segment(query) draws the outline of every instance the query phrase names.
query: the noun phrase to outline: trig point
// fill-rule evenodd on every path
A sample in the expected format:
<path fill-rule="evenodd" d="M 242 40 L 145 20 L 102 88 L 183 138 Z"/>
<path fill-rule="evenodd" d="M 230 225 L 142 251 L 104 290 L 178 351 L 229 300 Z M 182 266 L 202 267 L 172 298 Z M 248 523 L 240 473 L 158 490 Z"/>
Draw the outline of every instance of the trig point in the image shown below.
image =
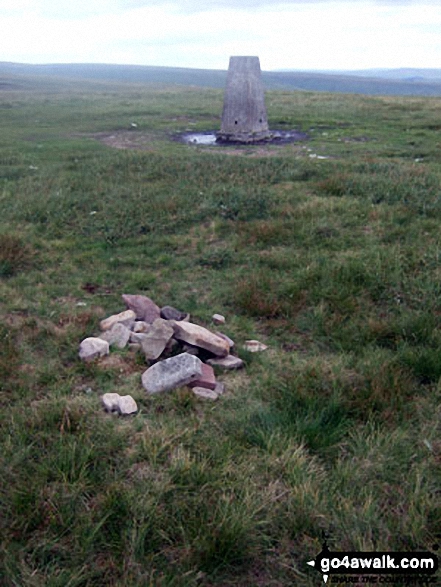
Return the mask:
<path fill-rule="evenodd" d="M 269 130 L 266 111 L 259 58 L 254 56 L 232 56 L 230 58 L 224 102 L 221 129 L 217 136 L 217 140 L 221 142 L 231 142 L 250 143 L 262 141 L 271 138 L 271 134 Z"/>

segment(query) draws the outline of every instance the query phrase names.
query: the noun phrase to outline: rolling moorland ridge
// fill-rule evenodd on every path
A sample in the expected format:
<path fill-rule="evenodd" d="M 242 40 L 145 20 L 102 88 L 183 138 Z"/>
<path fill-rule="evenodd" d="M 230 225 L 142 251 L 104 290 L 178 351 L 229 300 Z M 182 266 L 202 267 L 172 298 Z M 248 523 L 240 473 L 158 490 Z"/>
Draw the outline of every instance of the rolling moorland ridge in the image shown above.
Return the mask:
<path fill-rule="evenodd" d="M 302 140 L 285 145 L 211 146 L 185 144 L 178 140 L 183 133 L 219 130 L 223 101 L 222 72 L 110 66 L 60 66 L 66 75 L 51 75 L 58 66 L 1 65 L 0 76 L 0 586 L 11 587 L 317 587 L 324 584 L 320 573 L 306 564 L 321 551 L 325 537 L 332 551 L 438 552 L 441 539 L 441 97 L 331 93 L 326 91 L 267 89 L 266 100 L 270 129 L 299 131 Z M 148 365 L 142 352 L 113 348 L 109 356 L 87 363 L 78 358 L 79 341 L 100 333 L 100 320 L 125 309 L 121 294 L 141 294 L 190 314 L 191 320 L 214 331 L 213 313 L 225 315 L 224 330 L 245 367 L 227 373 L 215 367 L 216 378 L 226 386 L 218 401 L 200 399 L 187 387 L 149 396 L 140 381 Z M 133 396 L 140 410 L 127 418 L 104 412 L 100 398 L 105 392 Z M 253 353 L 243 347 L 250 338 L 266 344 L 267 350 Z M 349 584 L 342 570 L 334 585 Z M 197 84 L 197 75 L 220 84 Z"/>
<path fill-rule="evenodd" d="M 263 72 L 262 76 L 266 89 L 321 91 L 375 95 L 414 95 L 441 96 L 441 69 L 398 69 L 396 70 L 373 70 L 346 72 L 320 72 L 286 71 Z M 226 71 L 183 68 L 93 64 L 59 64 L 35 65 L 0 62 L 0 75 L 57 76 L 68 78 L 115 81 L 124 81 L 128 83 L 160 83 L 219 88 L 225 87 Z"/>

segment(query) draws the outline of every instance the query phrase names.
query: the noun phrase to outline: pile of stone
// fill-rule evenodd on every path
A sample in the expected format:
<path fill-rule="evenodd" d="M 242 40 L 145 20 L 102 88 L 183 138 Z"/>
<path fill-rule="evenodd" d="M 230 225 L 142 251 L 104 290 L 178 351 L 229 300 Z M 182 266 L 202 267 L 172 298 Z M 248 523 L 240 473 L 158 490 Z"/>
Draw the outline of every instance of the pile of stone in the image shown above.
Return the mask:
<path fill-rule="evenodd" d="M 170 306 L 159 307 L 147 296 L 123 294 L 122 298 L 127 309 L 119 314 L 113 315 L 101 321 L 100 326 L 101 332 L 99 336 L 87 338 L 80 343 L 79 355 L 82 360 L 89 361 L 109 354 L 111 346 L 122 349 L 127 347 L 138 352 L 142 352 L 149 366 L 142 376 L 142 384 L 147 394 L 155 394 L 186 386 L 190 387 L 196 396 L 215 400 L 224 392 L 224 385 L 216 381 L 213 367 L 229 370 L 243 368 L 243 361 L 231 353 L 235 343 L 226 335 L 217 331 L 213 332 L 204 327 L 191 322 L 189 315 Z M 123 414 L 132 413 L 136 411 L 128 396 L 121 397 L 117 394 L 106 394 L 101 398 L 105 409 Z M 212 318 L 215 325 L 225 324 L 225 317 L 215 313 Z M 246 341 L 253 344 L 258 341 Z"/>

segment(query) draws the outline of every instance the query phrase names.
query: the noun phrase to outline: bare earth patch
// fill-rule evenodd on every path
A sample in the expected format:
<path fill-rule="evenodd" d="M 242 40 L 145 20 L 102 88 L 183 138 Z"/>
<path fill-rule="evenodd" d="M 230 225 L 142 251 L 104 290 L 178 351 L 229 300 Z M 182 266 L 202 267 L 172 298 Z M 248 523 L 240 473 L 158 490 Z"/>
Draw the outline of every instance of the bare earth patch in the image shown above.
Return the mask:
<path fill-rule="evenodd" d="M 106 371 L 109 370 L 113 370 L 118 372 L 122 374 L 127 374 L 136 373 L 140 371 L 139 366 L 137 366 L 133 359 L 130 361 L 126 361 L 125 358 L 115 354 L 106 356 L 96 363 L 98 367 Z"/>
<path fill-rule="evenodd" d="M 120 149 L 152 150 L 153 146 L 152 144 L 154 138 L 152 134 L 138 132 L 131 130 L 119 130 L 112 132 L 105 132 L 95 133 L 87 136 L 89 136 L 110 147 Z"/>

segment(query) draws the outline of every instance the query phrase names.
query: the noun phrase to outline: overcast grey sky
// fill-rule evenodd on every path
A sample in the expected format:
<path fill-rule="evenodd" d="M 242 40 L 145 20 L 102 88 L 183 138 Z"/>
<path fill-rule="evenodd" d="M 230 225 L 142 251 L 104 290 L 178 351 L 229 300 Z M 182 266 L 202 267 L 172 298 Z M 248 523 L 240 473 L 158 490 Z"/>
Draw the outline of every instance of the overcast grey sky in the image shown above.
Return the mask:
<path fill-rule="evenodd" d="M 263 70 L 288 68 L 299 69 L 348 69 L 410 67 L 441 68 L 441 0 L 148 0 L 0 0 L 0 60 L 31 63 L 94 62 L 227 69 L 229 55 L 259 55 Z"/>

